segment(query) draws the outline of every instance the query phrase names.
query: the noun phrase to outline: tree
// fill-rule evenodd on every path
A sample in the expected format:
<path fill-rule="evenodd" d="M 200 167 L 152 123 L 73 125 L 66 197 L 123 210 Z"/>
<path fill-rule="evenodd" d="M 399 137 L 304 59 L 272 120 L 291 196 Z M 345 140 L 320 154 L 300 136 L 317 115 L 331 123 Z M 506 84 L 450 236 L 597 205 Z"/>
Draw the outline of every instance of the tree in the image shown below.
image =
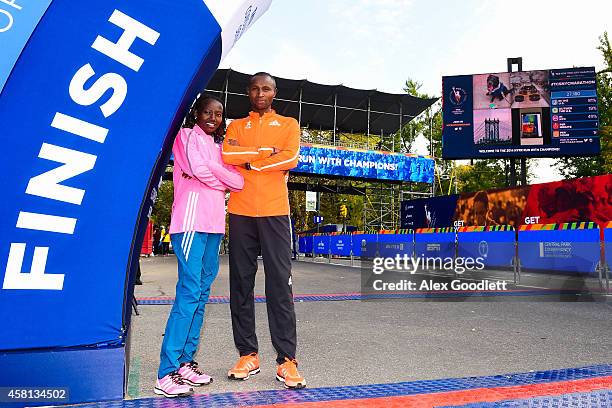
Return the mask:
<path fill-rule="evenodd" d="M 599 107 L 601 155 L 593 157 L 571 157 L 558 159 L 555 166 L 565 178 L 573 178 L 600 175 L 612 172 L 612 50 L 607 31 L 599 38 L 600 43 L 597 49 L 601 51 L 604 61 L 604 69 L 597 73 L 597 87 Z"/>
<path fill-rule="evenodd" d="M 401 136 L 401 141 L 405 153 L 412 153 L 414 142 L 419 135 L 423 135 L 428 141 L 431 128 L 430 124 L 431 116 L 431 110 L 429 109 L 422 114 L 413 119 L 402 127 Z M 420 91 L 422 83 L 409 78 L 405 83 L 403 90 L 409 95 L 426 99 L 433 99 L 434 97 Z"/>
<path fill-rule="evenodd" d="M 473 165 L 465 165 L 457 167 L 458 187 L 458 192 L 471 192 L 488 189 L 504 187 L 506 184 L 506 167 L 504 161 L 498 160 L 476 160 Z"/>
<path fill-rule="evenodd" d="M 173 181 L 164 180 L 159 188 L 158 195 L 153 208 L 151 218 L 155 225 L 160 225 L 169 226 L 171 217 L 173 198 Z"/>
<path fill-rule="evenodd" d="M 438 101 L 420 115 L 413 119 L 402 128 L 402 143 L 404 148 L 403 152 L 408 153 L 413 153 L 413 148 L 415 140 L 420 136 L 426 139 L 428 147 L 428 154 L 432 155 L 436 161 L 436 169 L 447 175 L 449 167 L 451 163 L 438 160 L 441 156 L 441 148 L 442 120 L 441 103 Z M 425 99 L 435 99 L 436 97 L 420 91 L 422 83 L 409 78 L 405 83 L 403 89 L 409 95 Z M 423 192 L 429 191 L 430 187 L 424 184 L 419 184 L 410 188 L 414 191 Z M 440 179 L 436 177 L 435 182 L 439 184 Z M 447 186 L 448 182 L 445 180 L 442 184 Z"/>
<path fill-rule="evenodd" d="M 405 153 L 411 153 L 415 141 L 418 136 L 424 133 L 426 123 L 429 120 L 420 116 L 405 124 L 402 128 L 401 135 L 401 142 Z M 428 99 L 432 97 L 420 91 L 422 83 L 409 78 L 405 83 L 403 90 L 409 95 Z"/>
<path fill-rule="evenodd" d="M 364 197 L 354 195 L 350 195 L 330 193 L 319 193 L 319 206 L 320 210 L 318 214 L 324 217 L 323 224 L 341 224 L 344 222 L 348 225 L 357 227 L 359 229 L 363 229 L 363 219 Z M 303 231 L 317 227 L 312 218 L 318 213 L 305 211 L 305 192 L 293 190 L 289 192 L 289 197 L 291 212 L 291 216 L 294 220 L 297 231 Z M 290 182 L 313 183 L 312 177 L 302 176 L 292 174 L 290 177 Z M 341 205 L 346 205 L 348 212 L 348 217 L 344 221 L 339 215 L 339 209 Z M 353 180 L 352 185 L 363 184 Z"/>

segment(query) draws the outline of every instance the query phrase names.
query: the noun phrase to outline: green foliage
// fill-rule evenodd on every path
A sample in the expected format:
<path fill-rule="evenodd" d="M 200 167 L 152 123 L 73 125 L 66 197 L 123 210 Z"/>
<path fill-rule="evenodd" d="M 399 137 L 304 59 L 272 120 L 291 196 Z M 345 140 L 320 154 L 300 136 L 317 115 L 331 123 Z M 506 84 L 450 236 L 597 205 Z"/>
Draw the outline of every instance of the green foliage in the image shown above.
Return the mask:
<path fill-rule="evenodd" d="M 169 226 L 171 217 L 173 198 L 173 181 L 163 181 L 159 189 L 157 198 L 154 205 L 151 218 L 155 225 L 160 225 Z"/>
<path fill-rule="evenodd" d="M 320 193 L 319 213 L 324 219 L 323 224 L 343 224 L 355 226 L 359 229 L 363 229 L 363 220 L 364 198 L 360 196 L 328 193 Z M 297 232 L 315 228 L 316 226 L 313 221 L 313 217 L 318 214 L 315 212 L 306 212 L 305 207 L 305 191 L 289 191 L 289 199 L 291 211 L 291 215 L 294 220 Z M 302 176 L 290 175 L 290 182 L 313 183 L 313 179 L 308 177 Z M 342 204 L 347 206 L 348 215 L 345 221 L 340 217 L 339 210 Z"/>
<path fill-rule="evenodd" d="M 405 153 L 412 152 L 413 145 L 417 137 L 424 132 L 426 123 L 429 119 L 423 118 L 420 119 L 416 118 L 403 126 L 401 134 L 401 142 Z M 409 78 L 405 83 L 403 90 L 410 95 L 422 98 L 430 98 L 431 96 L 421 92 L 422 83 Z"/>
<path fill-rule="evenodd" d="M 309 214 L 314 214 L 305 212 L 305 191 L 289 191 L 289 201 L 291 216 L 294 221 L 296 231 L 302 231 L 308 229 L 308 220 Z M 290 181 L 297 181 L 294 176 L 290 176 Z"/>
<path fill-rule="evenodd" d="M 405 83 L 403 90 L 408 94 L 414 96 L 424 98 L 428 98 L 432 97 L 424 93 L 420 92 L 420 90 L 422 87 L 422 82 L 416 81 L 410 78 L 409 78 Z"/>
<path fill-rule="evenodd" d="M 431 122 L 431 110 L 428 109 L 425 113 L 412 120 L 403 126 L 401 134 L 401 140 L 404 150 L 404 152 L 409 153 L 413 151 L 413 146 L 416 139 L 419 135 L 425 136 L 429 140 L 430 138 Z M 422 83 L 409 78 L 405 83 L 403 89 L 408 95 L 428 99 L 433 98 L 434 97 L 420 91 Z"/>
<path fill-rule="evenodd" d="M 474 160 L 473 164 L 458 166 L 456 170 L 456 177 L 458 177 L 457 188 L 459 193 L 476 191 L 508 187 L 510 184 L 510 163 L 508 159 L 489 159 L 485 160 Z M 531 182 L 533 175 L 531 162 L 527 159 L 526 163 L 527 171 L 527 185 Z M 516 159 L 517 185 L 521 185 L 520 176 L 520 160 Z"/>
<path fill-rule="evenodd" d="M 465 165 L 457 167 L 458 186 L 458 192 L 462 193 L 502 187 L 506 186 L 506 170 L 504 160 L 476 160 L 473 165 Z"/>
<path fill-rule="evenodd" d="M 604 69 L 597 73 L 597 88 L 599 103 L 601 155 L 593 157 L 576 157 L 562 158 L 557 161 L 555 166 L 565 178 L 571 178 L 591 176 L 612 173 L 612 50 L 607 31 L 600 38 L 600 43 L 597 49 L 601 51 L 604 61 Z"/>

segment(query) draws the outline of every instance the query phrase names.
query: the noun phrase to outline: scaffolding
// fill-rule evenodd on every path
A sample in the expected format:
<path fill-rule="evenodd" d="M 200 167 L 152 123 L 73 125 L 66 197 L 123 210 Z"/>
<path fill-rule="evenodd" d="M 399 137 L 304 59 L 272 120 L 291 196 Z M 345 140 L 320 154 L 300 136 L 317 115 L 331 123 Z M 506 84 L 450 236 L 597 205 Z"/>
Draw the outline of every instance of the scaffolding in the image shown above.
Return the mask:
<path fill-rule="evenodd" d="M 406 124 L 432 105 L 438 99 L 424 99 L 405 94 L 392 94 L 371 90 L 358 90 L 339 85 L 322 85 L 303 80 L 292 80 L 276 77 L 278 91 L 274 103 L 275 110 L 280 114 L 296 118 L 302 130 L 301 139 L 302 143 L 316 144 L 357 149 L 376 150 L 399 153 L 410 153 L 402 150 L 403 128 Z M 367 230 L 396 229 L 400 226 L 400 202 L 407 197 L 430 196 L 434 193 L 434 184 L 424 189 L 409 182 L 394 182 L 378 180 L 351 180 L 315 175 L 308 175 L 314 183 L 289 183 L 290 189 L 308 189 L 316 191 L 363 195 L 364 199 L 363 224 Z M 225 103 L 226 114 L 229 119 L 244 117 L 250 106 L 246 91 L 250 76 L 230 69 L 221 69 L 216 72 L 205 91 L 220 96 Z"/>

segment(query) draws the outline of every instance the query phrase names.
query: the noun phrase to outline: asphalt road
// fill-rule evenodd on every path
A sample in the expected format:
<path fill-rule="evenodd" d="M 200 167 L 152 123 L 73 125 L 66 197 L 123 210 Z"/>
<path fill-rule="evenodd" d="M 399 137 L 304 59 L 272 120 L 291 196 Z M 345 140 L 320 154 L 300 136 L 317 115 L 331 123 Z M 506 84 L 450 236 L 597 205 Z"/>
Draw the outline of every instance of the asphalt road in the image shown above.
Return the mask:
<path fill-rule="evenodd" d="M 298 360 L 309 387 L 316 387 L 382 383 L 454 377 L 489 375 L 584 366 L 612 362 L 610 302 L 493 302 L 382 301 L 354 301 L 330 301 L 296 302 L 296 311 L 298 322 Z M 197 393 L 277 389 L 282 387 L 275 379 L 275 354 L 270 342 L 265 304 L 256 304 L 257 330 L 260 347 L 261 373 L 246 382 L 229 381 L 225 374 L 238 357 L 232 339 L 229 304 L 211 304 L 207 306 L 201 345 L 197 358 L 201 367 L 216 379 L 210 386 L 196 389 Z M 151 396 L 159 360 L 159 351 L 170 305 L 139 305 L 140 316 L 133 316 L 131 331 L 130 352 L 131 371 L 129 377 L 128 394 L 132 397 Z M 293 294 L 321 294 L 360 292 L 360 269 L 310 261 L 293 263 Z M 171 256 L 141 259 L 144 286 L 137 286 L 136 296 L 173 296 L 177 273 L 175 257 Z M 228 296 L 228 259 L 222 256 L 220 273 L 212 288 L 212 296 Z M 256 284 L 256 295 L 263 295 L 264 271 L 261 262 Z"/>

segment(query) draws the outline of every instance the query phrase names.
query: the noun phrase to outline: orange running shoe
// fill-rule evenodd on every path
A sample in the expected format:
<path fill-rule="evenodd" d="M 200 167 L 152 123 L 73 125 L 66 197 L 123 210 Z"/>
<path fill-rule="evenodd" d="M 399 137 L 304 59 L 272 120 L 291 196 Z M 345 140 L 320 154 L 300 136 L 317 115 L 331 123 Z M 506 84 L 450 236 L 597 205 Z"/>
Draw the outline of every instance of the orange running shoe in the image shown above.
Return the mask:
<path fill-rule="evenodd" d="M 283 382 L 286 388 L 297 389 L 306 387 L 306 383 L 304 378 L 299 373 L 297 369 L 297 362 L 295 359 L 291 360 L 285 357 L 285 363 L 278 365 L 276 377 L 277 380 Z"/>
<path fill-rule="evenodd" d="M 228 371 L 228 378 L 235 380 L 245 380 L 249 379 L 250 375 L 256 374 L 260 372 L 259 358 L 257 353 L 253 353 L 240 357 L 240 358 L 234 367 Z"/>

